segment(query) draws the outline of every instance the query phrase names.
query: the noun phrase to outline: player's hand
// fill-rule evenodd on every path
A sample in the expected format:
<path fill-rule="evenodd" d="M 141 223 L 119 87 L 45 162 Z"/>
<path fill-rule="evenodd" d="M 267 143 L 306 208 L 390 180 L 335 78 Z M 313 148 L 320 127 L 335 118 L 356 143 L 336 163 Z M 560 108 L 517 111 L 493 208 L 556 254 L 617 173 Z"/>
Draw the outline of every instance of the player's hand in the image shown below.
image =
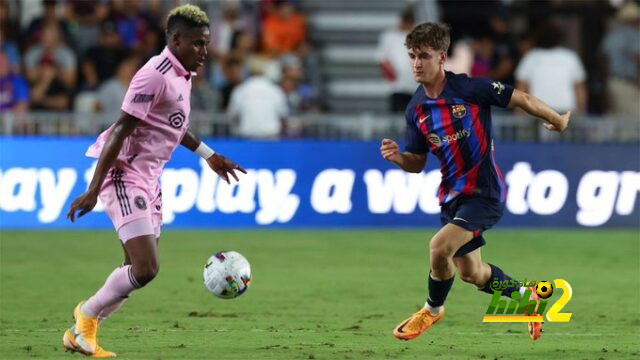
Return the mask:
<path fill-rule="evenodd" d="M 96 206 L 97 202 L 97 195 L 91 192 L 85 192 L 74 200 L 71 205 L 67 217 L 69 219 L 73 222 L 75 221 L 75 215 L 76 211 L 79 211 L 78 218 L 82 217 L 84 215 L 92 210 Z"/>
<path fill-rule="evenodd" d="M 232 161 L 217 153 L 216 153 L 210 157 L 206 160 L 212 170 L 217 174 L 225 181 L 229 184 L 230 183 L 228 174 L 231 174 L 236 181 L 240 181 L 239 180 L 234 170 L 236 170 L 246 174 L 246 170 L 241 167 Z"/>
<path fill-rule="evenodd" d="M 556 124 L 546 123 L 543 124 L 545 128 L 551 131 L 563 132 L 568 126 L 568 125 L 570 118 L 571 112 L 569 111 L 564 114 L 560 116 L 560 122 Z"/>
<path fill-rule="evenodd" d="M 390 161 L 396 161 L 400 159 L 400 153 L 398 144 L 395 141 L 385 138 L 382 141 L 380 149 L 381 154 L 384 159 Z"/>

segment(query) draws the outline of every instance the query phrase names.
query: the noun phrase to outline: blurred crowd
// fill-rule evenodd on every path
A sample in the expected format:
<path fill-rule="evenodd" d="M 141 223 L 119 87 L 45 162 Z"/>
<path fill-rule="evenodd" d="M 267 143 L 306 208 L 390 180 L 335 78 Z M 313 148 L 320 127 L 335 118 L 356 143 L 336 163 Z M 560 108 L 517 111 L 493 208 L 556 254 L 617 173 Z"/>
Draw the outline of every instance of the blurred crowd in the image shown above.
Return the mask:
<path fill-rule="evenodd" d="M 398 25 L 381 33 L 376 56 L 389 90 L 389 112 L 402 112 L 416 87 L 408 62 L 404 39 L 413 26 L 422 21 L 444 21 L 452 25 L 452 41 L 447 69 L 472 76 L 487 76 L 530 92 L 561 112 L 570 110 L 579 113 L 629 115 L 640 118 L 640 8 L 637 0 L 596 0 L 583 3 L 556 1 L 473 1 L 411 0 L 411 7 L 400 14 Z M 24 113 L 30 110 L 75 112 L 80 114 L 117 113 L 129 83 L 139 67 L 165 46 L 164 26 L 165 16 L 170 9 L 187 1 L 177 0 L 0 0 L 0 112 Z M 328 110 L 321 100 L 322 81 L 318 52 L 308 39 L 307 19 L 300 9 L 300 0 L 190 0 L 208 13 L 211 22 L 210 61 L 193 80 L 192 110 L 228 114 L 238 119 L 237 131 L 239 136 L 271 138 L 283 135 L 296 136 L 296 116 Z M 572 3 L 574 16 L 583 7 L 588 8 L 577 20 L 550 5 Z"/>
<path fill-rule="evenodd" d="M 438 10 L 437 19 L 452 25 L 452 40 L 446 69 L 458 73 L 465 73 L 473 77 L 489 77 L 528 92 L 544 101 L 559 112 L 571 111 L 575 114 L 610 114 L 640 117 L 640 8 L 636 0 L 552 1 L 460 1 L 438 1 L 433 10 Z M 398 26 L 381 33 L 377 54 L 382 73 L 389 82 L 389 110 L 395 112 L 403 110 L 416 87 L 410 70 L 405 64 L 409 61 L 406 52 L 402 52 L 405 36 L 417 23 L 414 8 L 408 8 L 399 16 Z"/>
<path fill-rule="evenodd" d="M 168 10 L 185 2 L 169 0 L 0 0 L 0 111 L 24 112 L 30 110 L 88 113 L 118 113 L 128 85 L 138 68 L 165 46 L 164 23 Z M 192 110 L 231 112 L 240 117 L 266 118 L 264 95 L 283 103 L 271 107 L 273 121 L 263 121 L 262 137 L 274 137 L 283 131 L 282 118 L 319 110 L 317 91 L 317 61 L 307 40 L 305 17 L 297 10 L 295 1 L 277 0 L 250 1 L 223 0 L 219 1 L 189 1 L 199 6 L 209 15 L 212 29 L 209 50 L 210 63 L 201 69 L 193 81 Z M 238 104 L 239 92 L 247 99 L 256 99 L 260 104 Z"/>

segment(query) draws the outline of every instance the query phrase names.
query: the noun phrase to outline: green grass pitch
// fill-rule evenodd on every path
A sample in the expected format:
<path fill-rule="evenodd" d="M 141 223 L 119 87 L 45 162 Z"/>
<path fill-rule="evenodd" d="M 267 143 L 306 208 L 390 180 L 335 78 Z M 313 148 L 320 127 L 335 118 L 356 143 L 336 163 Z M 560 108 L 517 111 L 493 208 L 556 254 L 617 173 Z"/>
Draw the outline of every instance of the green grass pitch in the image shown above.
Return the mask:
<path fill-rule="evenodd" d="M 637 230 L 495 230 L 487 233 L 488 244 L 483 249 L 484 260 L 498 265 L 514 277 L 541 280 L 566 279 L 573 287 L 573 298 L 562 311 L 573 313 L 570 323 L 545 323 L 543 338 L 534 344 L 528 337 L 525 323 L 481 323 L 491 297 L 456 279 L 447 301 L 447 314 L 441 323 L 416 340 L 401 343 L 390 335 L 394 326 L 421 306 L 427 294 L 428 242 L 434 229 L 403 231 L 165 231 L 160 244 L 161 270 L 158 278 L 145 288 L 134 293 L 126 306 L 103 324 L 99 336 L 102 345 L 124 359 L 419 359 L 599 359 L 640 358 L 640 236 Z M 0 358 L 78 359 L 83 356 L 66 354 L 61 347 L 62 332 L 71 325 L 72 309 L 77 302 L 94 292 L 122 258 L 120 245 L 111 231 L 37 232 L 2 231 L 0 241 Z M 216 250 L 236 250 L 246 255 L 252 264 L 253 281 L 248 292 L 236 300 L 219 300 L 208 293 L 201 282 L 202 268 L 208 256 Z"/>

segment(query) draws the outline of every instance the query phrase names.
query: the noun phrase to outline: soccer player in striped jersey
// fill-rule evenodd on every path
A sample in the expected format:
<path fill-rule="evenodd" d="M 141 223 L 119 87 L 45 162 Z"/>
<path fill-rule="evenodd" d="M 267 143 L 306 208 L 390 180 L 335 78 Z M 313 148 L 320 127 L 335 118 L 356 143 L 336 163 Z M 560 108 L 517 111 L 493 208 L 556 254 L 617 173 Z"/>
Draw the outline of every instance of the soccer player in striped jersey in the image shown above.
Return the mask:
<path fill-rule="evenodd" d="M 456 74 L 443 70 L 450 42 L 449 28 L 446 24 L 426 23 L 416 26 L 406 37 L 406 45 L 415 79 L 420 84 L 405 111 L 406 129 L 405 151 L 401 152 L 397 143 L 389 139 L 383 139 L 380 149 L 382 157 L 408 172 L 418 173 L 424 170 L 428 151 L 439 159 L 442 178 L 438 193 L 441 209 L 441 228 L 431 239 L 429 244 L 430 270 L 428 281 L 429 295 L 423 308 L 398 325 L 393 332 L 396 338 L 404 340 L 414 339 L 443 318 L 444 302 L 453 283 L 456 268 L 462 281 L 475 285 L 479 290 L 493 294 L 490 284 L 495 278 L 500 281 L 511 280 L 499 267 L 482 261 L 480 247 L 486 243 L 482 233 L 497 223 L 503 213 L 506 196 L 506 188 L 503 176 L 496 162 L 491 121 L 491 106 L 518 107 L 530 114 L 543 120 L 543 124 L 548 130 L 562 132 L 567 128 L 570 112 L 560 115 L 540 100 L 508 85 L 482 78 L 470 78 L 463 74 Z M 543 323 L 528 322 L 529 334 L 534 341 L 540 338 Z M 511 285 L 502 292 L 507 298 L 514 292 L 524 293 L 524 289 L 510 281 Z M 532 298 L 539 302 L 536 293 L 532 290 Z"/>
<path fill-rule="evenodd" d="M 164 166 L 178 145 L 183 145 L 205 159 L 210 168 L 228 183 L 230 175 L 237 181 L 236 171 L 245 172 L 241 167 L 211 149 L 189 130 L 191 80 L 197 68 L 205 64 L 210 35 L 209 20 L 206 14 L 196 6 L 184 5 L 172 10 L 168 15 L 166 34 L 167 45 L 161 54 L 151 58 L 134 76 L 123 101 L 122 113 L 118 121 L 100 135 L 95 143 L 88 148 L 87 155 L 98 159 L 93 178 L 86 192 L 73 201 L 67 216 L 73 222 L 78 211 L 78 218 L 92 210 L 100 198 L 124 248 L 125 262 L 110 274 L 102 287 L 85 301 L 81 301 L 74 309 L 75 324 L 64 333 L 63 344 L 66 349 L 94 357 L 115 357 L 114 353 L 101 348 L 97 340 L 98 323 L 120 308 L 133 291 L 146 285 L 157 275 L 159 267 L 157 251 L 162 221 L 162 204 L 159 180 Z"/>

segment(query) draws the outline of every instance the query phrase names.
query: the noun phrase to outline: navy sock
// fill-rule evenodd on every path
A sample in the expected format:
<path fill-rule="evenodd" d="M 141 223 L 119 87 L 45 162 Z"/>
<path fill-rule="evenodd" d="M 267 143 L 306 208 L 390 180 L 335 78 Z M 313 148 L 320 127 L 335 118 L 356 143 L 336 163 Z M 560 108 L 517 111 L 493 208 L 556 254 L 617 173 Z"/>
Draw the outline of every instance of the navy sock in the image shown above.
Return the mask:
<path fill-rule="evenodd" d="M 436 280 L 432 278 L 430 273 L 428 278 L 428 282 L 429 296 L 426 302 L 432 307 L 442 306 L 451 288 L 454 281 L 455 276 L 453 276 L 449 279 L 441 281 L 442 280 Z"/>
<path fill-rule="evenodd" d="M 491 268 L 491 275 L 486 285 L 480 290 L 493 295 L 495 290 L 502 291 L 503 296 L 510 297 L 511 293 L 519 291 L 520 287 L 512 278 L 504 273 L 501 269 L 496 266 L 492 264 L 488 264 Z M 495 282 L 500 282 L 496 287 Z"/>

